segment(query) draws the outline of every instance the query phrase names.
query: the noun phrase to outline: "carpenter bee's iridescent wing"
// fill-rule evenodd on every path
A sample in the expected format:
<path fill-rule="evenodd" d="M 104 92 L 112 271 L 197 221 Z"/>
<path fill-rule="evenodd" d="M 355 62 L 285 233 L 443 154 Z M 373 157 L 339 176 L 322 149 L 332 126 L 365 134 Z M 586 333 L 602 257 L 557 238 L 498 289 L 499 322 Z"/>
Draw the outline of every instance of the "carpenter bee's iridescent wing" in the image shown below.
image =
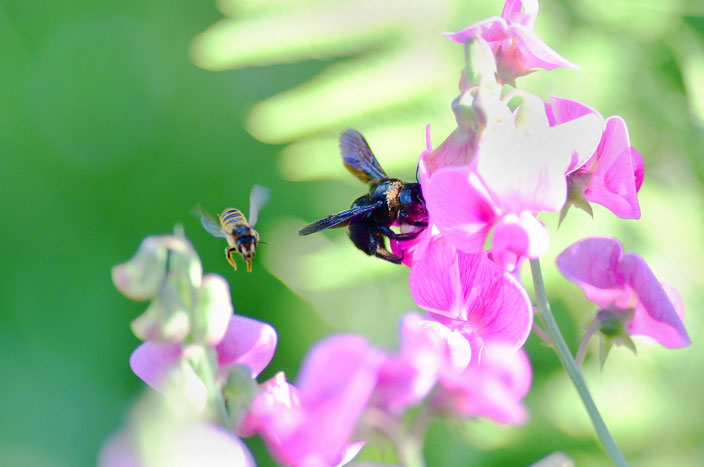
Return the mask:
<path fill-rule="evenodd" d="M 227 236 L 223 233 L 219 224 L 206 212 L 199 206 L 196 208 L 196 213 L 199 217 L 202 225 L 208 233 L 214 236 L 223 238 Z"/>
<path fill-rule="evenodd" d="M 267 202 L 270 196 L 270 190 L 260 185 L 253 185 L 250 195 L 250 202 L 248 222 L 249 226 L 253 227 L 256 223 L 258 219 L 258 214 L 261 209 Z"/>
<path fill-rule="evenodd" d="M 378 208 L 383 205 L 383 201 L 376 201 L 378 202 L 365 206 L 359 206 L 329 216 L 309 224 L 298 231 L 299 235 L 308 235 L 325 229 L 339 227 L 347 225 L 351 220 L 368 212 Z"/>
<path fill-rule="evenodd" d="M 382 169 L 364 137 L 357 130 L 348 129 L 341 135 L 339 144 L 344 165 L 351 173 L 365 183 L 370 183 L 379 181 L 388 177 L 384 170 Z"/>

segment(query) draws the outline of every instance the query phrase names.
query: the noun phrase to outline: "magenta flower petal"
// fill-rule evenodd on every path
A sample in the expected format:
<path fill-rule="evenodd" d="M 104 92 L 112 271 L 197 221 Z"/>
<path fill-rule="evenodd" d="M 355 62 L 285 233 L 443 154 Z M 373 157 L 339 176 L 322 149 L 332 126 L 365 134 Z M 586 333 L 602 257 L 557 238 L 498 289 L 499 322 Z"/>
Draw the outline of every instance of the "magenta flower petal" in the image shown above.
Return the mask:
<path fill-rule="evenodd" d="M 677 311 L 670 298 L 649 267 L 641 257 L 630 252 L 621 259 L 620 266 L 626 282 L 634 291 L 641 307 L 637 307 L 635 315 L 629 326 L 629 333 L 636 335 L 645 335 L 653 338 L 666 347 L 674 348 L 688 346 L 691 342 L 681 320 L 682 316 Z M 681 301 L 676 295 L 676 302 L 681 308 L 681 314 L 684 310 Z"/>
<path fill-rule="evenodd" d="M 474 252 L 483 250 L 484 242 L 496 216 L 492 205 L 478 187 L 476 178 L 472 177 L 472 170 L 468 167 L 453 167 L 440 169 L 432 175 L 424 193 L 428 210 L 433 221 L 441 232 L 458 248 L 467 252 Z"/>
<path fill-rule="evenodd" d="M 454 309 L 454 302 L 462 300 L 456 296 L 459 292 L 453 289 L 453 285 L 459 281 L 458 274 L 454 266 L 457 254 L 456 250 L 446 239 L 442 237 L 431 242 L 425 254 L 412 265 L 409 281 L 411 295 L 418 306 L 426 310 L 446 315 L 451 318 L 459 317 L 459 310 Z"/>
<path fill-rule="evenodd" d="M 256 397 L 246 423 L 247 430 L 261 433 L 274 456 L 282 463 L 288 465 L 337 465 L 351 452 L 350 440 L 359 417 L 366 406 L 375 386 L 378 368 L 382 361 L 382 355 L 374 349 L 361 337 L 349 335 L 341 335 L 321 341 L 309 353 L 300 372 L 298 391 L 291 387 L 287 391 L 280 377 L 274 384 L 266 383 L 267 392 Z"/>
<path fill-rule="evenodd" d="M 180 359 L 181 351 L 181 344 L 162 344 L 149 342 L 145 342 L 136 348 L 131 355 L 129 361 L 132 371 L 141 379 L 154 389 L 161 390 L 169 368 Z"/>
<path fill-rule="evenodd" d="M 635 149 L 631 147 L 631 152 L 632 160 L 634 171 L 635 184 L 637 193 L 640 189 L 644 178 L 644 165 L 643 160 L 639 152 Z"/>
<path fill-rule="evenodd" d="M 532 377 L 531 367 L 526 355 L 522 350 L 516 351 L 513 347 L 495 343 L 485 348 L 480 361 L 474 363 L 462 374 L 444 378 L 433 400 L 433 405 L 443 411 L 468 417 L 484 416 L 500 423 L 523 423 L 527 418 L 527 413 L 521 402 L 530 388 Z"/>
<path fill-rule="evenodd" d="M 661 285 L 645 262 L 640 256 L 630 253 L 625 255 L 619 242 L 611 238 L 586 238 L 567 248 L 558 258 L 558 267 L 565 276 L 582 287 L 588 299 L 594 302 L 602 309 L 609 310 L 611 314 L 624 312 L 628 334 L 647 336 L 667 347 L 682 347 L 691 343 L 683 324 L 684 307 L 680 297 L 674 289 L 667 290 Z"/>
<path fill-rule="evenodd" d="M 604 308 L 623 295 L 622 290 L 626 284 L 619 268 L 619 261 L 623 254 L 622 246 L 616 239 L 604 237 L 592 237 L 577 241 L 562 252 L 557 258 L 557 265 L 562 274 L 569 280 L 580 286 L 589 300 Z"/>
<path fill-rule="evenodd" d="M 245 364 L 251 369 L 253 378 L 257 376 L 270 362 L 274 354 L 277 342 L 277 335 L 275 330 L 268 324 L 252 319 L 241 316 L 233 315 L 230 319 L 224 337 L 216 347 L 218 364 L 223 372 L 228 366 L 241 364 Z"/>
<path fill-rule="evenodd" d="M 487 258 L 485 253 L 467 254 L 457 250 L 442 237 L 431 243 L 422 258 L 417 259 L 411 271 L 409 282 L 412 297 L 420 307 L 434 314 L 428 318 L 440 322 L 451 329 L 459 329 L 471 342 L 495 340 L 509 342 L 516 348 L 520 347 L 526 340 L 532 325 L 532 307 L 526 292 L 516 280 Z"/>
<path fill-rule="evenodd" d="M 470 164 L 474 155 L 476 139 L 476 135 L 472 132 L 461 128 L 457 128 L 451 133 L 439 147 L 424 156 L 424 162 L 429 174 L 432 174 L 439 169 L 443 167 L 466 166 Z"/>
<path fill-rule="evenodd" d="M 625 122 L 618 116 L 607 118 L 605 130 L 598 148 L 594 167 L 589 170 L 592 174 L 591 181 L 585 191 L 584 196 L 586 200 L 600 204 L 607 208 L 619 217 L 623 218 L 636 219 L 640 218 L 640 210 L 638 202 L 634 168 L 628 131 Z"/>
<path fill-rule="evenodd" d="M 494 227 L 491 250 L 492 260 L 498 264 L 506 271 L 513 272 L 521 258 L 538 258 L 547 252 L 550 242 L 549 234 L 540 221 L 531 213 L 526 211 L 517 216 L 512 214 L 503 217 Z"/>

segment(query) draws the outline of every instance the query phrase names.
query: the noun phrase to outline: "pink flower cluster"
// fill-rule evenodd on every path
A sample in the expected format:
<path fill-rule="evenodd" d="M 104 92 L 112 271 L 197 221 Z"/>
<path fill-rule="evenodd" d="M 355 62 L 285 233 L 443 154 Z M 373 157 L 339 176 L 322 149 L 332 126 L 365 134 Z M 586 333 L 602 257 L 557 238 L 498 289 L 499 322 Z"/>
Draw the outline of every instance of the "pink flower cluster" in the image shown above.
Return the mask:
<path fill-rule="evenodd" d="M 526 412 L 520 402 L 530 387 L 531 371 L 525 354 L 508 345 L 493 343 L 486 347 L 482 361 L 471 360 L 471 347 L 460 331 L 410 313 L 403 319 L 401 327 L 401 348 L 397 354 L 373 347 L 360 335 L 340 335 L 327 338 L 311 349 L 302 366 L 295 386 L 287 382 L 282 372 L 261 385 L 240 418 L 236 433 L 242 437 L 261 434 L 273 456 L 284 465 L 316 466 L 341 465 L 352 459 L 364 444 L 363 434 L 378 426 L 365 422 L 364 413 L 380 411 L 392 418 L 401 416 L 407 408 L 419 405 L 426 397 L 432 414 L 442 413 L 467 417 L 484 416 L 503 423 L 520 423 L 526 419 Z M 269 325 L 234 315 L 223 338 L 216 347 L 220 381 L 224 380 L 233 365 L 245 365 L 254 377 L 268 364 L 274 352 L 277 337 Z M 137 348 L 130 359 L 132 370 L 141 378 L 157 390 L 162 390 L 167 376 L 187 350 L 178 344 L 156 344 L 147 342 Z M 206 396 L 205 389 L 193 392 L 201 397 Z"/>

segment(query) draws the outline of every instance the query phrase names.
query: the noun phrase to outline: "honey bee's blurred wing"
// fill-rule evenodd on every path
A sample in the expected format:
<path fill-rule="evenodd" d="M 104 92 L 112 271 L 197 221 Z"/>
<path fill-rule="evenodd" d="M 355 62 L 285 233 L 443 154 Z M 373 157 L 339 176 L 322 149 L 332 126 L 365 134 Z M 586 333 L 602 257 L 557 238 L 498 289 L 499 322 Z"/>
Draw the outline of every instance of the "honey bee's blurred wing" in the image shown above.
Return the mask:
<path fill-rule="evenodd" d="M 360 206 L 334 214 L 309 224 L 298 231 L 299 235 L 307 235 L 330 228 L 347 225 L 353 219 L 368 212 L 378 208 L 383 205 L 383 201 L 378 201 L 367 206 Z"/>
<path fill-rule="evenodd" d="M 260 185 L 254 185 L 251 190 L 248 223 L 250 227 L 253 227 L 256 223 L 258 219 L 258 214 L 261 209 L 267 202 L 270 196 L 270 190 Z"/>
<path fill-rule="evenodd" d="M 365 183 L 375 182 L 389 177 L 382 169 L 363 136 L 357 130 L 347 129 L 340 137 L 340 147 L 343 163 L 348 170 L 355 176 Z"/>
<path fill-rule="evenodd" d="M 198 206 L 195 213 L 199 216 L 202 225 L 208 233 L 214 236 L 223 238 L 227 236 L 222 232 L 220 225 L 207 213 L 199 206 Z"/>

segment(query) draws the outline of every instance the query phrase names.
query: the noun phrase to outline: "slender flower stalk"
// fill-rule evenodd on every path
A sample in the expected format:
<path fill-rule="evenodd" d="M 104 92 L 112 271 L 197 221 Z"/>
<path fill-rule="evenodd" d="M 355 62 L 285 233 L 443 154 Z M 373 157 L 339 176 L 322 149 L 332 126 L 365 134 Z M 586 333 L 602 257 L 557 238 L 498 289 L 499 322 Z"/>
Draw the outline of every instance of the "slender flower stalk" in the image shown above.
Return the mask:
<path fill-rule="evenodd" d="M 550 336 L 557 356 L 574 384 L 591 419 L 601 443 L 616 466 L 627 466 L 628 464 L 604 422 L 590 394 L 583 376 L 568 347 L 551 312 L 541 271 L 539 260 L 531 258 L 530 263 L 538 309 L 537 316 Z"/>
<path fill-rule="evenodd" d="M 532 332 L 533 331 L 538 336 L 542 339 L 547 346 L 553 347 L 553 345 L 552 341 L 547 333 L 535 322 L 533 322 Z"/>
<path fill-rule="evenodd" d="M 577 365 L 581 368 L 583 364 L 584 359 L 588 344 L 591 338 L 599 327 L 600 323 L 598 319 L 594 319 L 587 330 L 581 342 L 576 355 L 576 361 Z"/>

